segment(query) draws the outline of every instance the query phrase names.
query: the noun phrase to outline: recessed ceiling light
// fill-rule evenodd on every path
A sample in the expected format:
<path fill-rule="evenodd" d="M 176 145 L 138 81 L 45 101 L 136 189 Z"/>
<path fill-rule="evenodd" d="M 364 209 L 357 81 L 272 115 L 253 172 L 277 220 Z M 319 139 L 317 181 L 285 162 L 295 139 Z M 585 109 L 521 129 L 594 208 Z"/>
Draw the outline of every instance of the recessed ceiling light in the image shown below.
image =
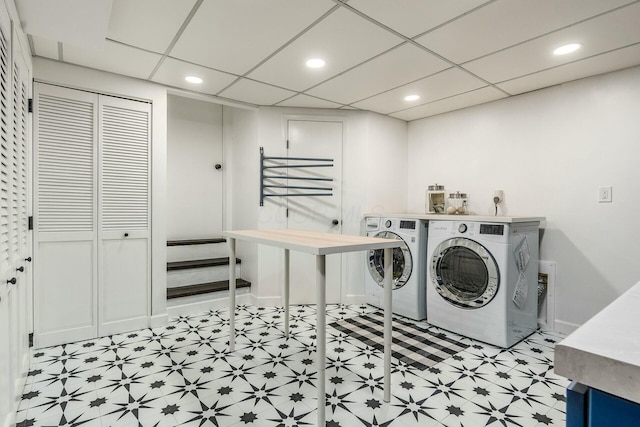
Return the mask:
<path fill-rule="evenodd" d="M 552 52 L 556 55 L 563 55 L 571 53 L 581 48 L 582 44 L 578 43 L 571 43 L 558 47 Z"/>
<path fill-rule="evenodd" d="M 310 59 L 307 61 L 306 62 L 306 66 L 310 68 L 319 68 L 324 67 L 326 63 L 325 62 L 324 60 L 317 58 L 313 58 L 315 59 Z"/>
<path fill-rule="evenodd" d="M 190 83 L 199 84 L 203 83 L 203 79 L 199 77 L 195 76 L 188 76 L 184 78 L 186 79 L 185 80 Z"/>
<path fill-rule="evenodd" d="M 415 101 L 421 98 L 420 97 L 419 95 L 412 94 L 414 95 L 408 95 L 404 97 L 404 100 L 407 101 Z"/>

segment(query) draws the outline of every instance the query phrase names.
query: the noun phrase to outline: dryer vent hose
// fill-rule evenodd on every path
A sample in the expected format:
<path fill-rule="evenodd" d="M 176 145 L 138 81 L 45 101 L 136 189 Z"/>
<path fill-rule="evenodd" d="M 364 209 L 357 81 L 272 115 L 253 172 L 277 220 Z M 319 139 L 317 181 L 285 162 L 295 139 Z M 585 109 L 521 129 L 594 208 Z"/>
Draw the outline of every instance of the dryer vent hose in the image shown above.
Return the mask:
<path fill-rule="evenodd" d="M 544 301 L 547 291 L 547 284 L 548 283 L 539 281 L 538 284 L 538 293 L 537 291 L 538 297 L 538 307 L 539 309 Z"/>

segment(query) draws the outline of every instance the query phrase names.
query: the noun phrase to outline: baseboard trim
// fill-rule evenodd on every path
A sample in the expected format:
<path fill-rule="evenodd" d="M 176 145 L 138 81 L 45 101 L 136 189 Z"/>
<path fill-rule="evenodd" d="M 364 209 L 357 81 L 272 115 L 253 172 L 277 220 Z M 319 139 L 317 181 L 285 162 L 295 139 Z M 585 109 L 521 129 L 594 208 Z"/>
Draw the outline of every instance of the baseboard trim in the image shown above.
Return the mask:
<path fill-rule="evenodd" d="M 152 328 L 160 327 L 168 325 L 168 321 L 169 317 L 168 314 L 164 313 L 165 314 L 155 315 L 150 317 L 149 320 L 149 327 Z"/>
<path fill-rule="evenodd" d="M 181 316 L 202 313 L 211 310 L 229 309 L 229 296 L 227 291 L 225 296 L 218 298 L 210 298 L 206 300 L 187 301 L 181 304 L 177 304 L 167 307 L 167 315 L 169 319 Z M 254 304 L 254 298 L 252 294 L 246 293 L 241 294 L 237 292 L 236 297 L 236 304 Z"/>
<path fill-rule="evenodd" d="M 270 296 L 268 297 L 254 297 L 254 304 L 258 306 L 267 307 L 283 306 L 284 304 L 281 296 Z"/>
<path fill-rule="evenodd" d="M 352 295 L 348 295 L 344 296 L 343 304 L 347 304 L 358 304 L 356 305 L 366 304 L 366 295 L 362 294 L 350 294 Z"/>
<path fill-rule="evenodd" d="M 580 325 L 568 322 L 557 320 L 554 321 L 554 326 L 553 330 L 560 333 L 567 335 L 575 331 Z"/>

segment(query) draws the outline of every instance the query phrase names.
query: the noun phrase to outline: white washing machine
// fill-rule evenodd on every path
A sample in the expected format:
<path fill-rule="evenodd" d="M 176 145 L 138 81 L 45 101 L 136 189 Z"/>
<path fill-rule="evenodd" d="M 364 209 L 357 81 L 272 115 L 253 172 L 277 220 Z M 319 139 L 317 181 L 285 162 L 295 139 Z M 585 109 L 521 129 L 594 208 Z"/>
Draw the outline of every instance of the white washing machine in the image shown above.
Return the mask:
<path fill-rule="evenodd" d="M 539 222 L 507 223 L 482 222 L 465 219 L 461 220 L 438 220 L 429 222 L 427 298 L 428 323 L 485 342 L 505 348 L 510 347 L 537 329 L 537 290 Z"/>
<path fill-rule="evenodd" d="M 393 271 L 392 312 L 412 319 L 421 320 L 426 319 L 426 266 L 427 226 L 427 222 L 423 220 L 407 218 L 377 217 L 365 217 L 367 236 L 403 240 L 402 246 L 393 250 Z M 383 309 L 383 284 L 384 264 L 383 249 L 368 251 L 366 260 L 365 283 L 366 303 Z"/>

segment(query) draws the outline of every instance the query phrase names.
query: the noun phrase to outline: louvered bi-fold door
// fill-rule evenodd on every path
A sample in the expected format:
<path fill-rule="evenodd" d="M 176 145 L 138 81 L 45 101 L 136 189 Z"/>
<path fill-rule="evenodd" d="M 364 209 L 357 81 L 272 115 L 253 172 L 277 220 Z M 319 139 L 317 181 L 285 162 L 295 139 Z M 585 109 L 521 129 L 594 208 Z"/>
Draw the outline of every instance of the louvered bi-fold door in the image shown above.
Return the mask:
<path fill-rule="evenodd" d="M 149 104 L 110 97 L 101 96 L 99 110 L 100 130 L 99 134 L 100 160 L 100 211 L 99 286 L 99 331 L 101 336 L 119 332 L 147 327 L 150 310 L 150 176 L 149 169 L 150 153 L 149 149 L 151 112 Z"/>
<path fill-rule="evenodd" d="M 97 155 L 97 129 L 98 95 L 90 93 L 36 83 L 34 118 L 35 163 L 34 167 L 36 187 L 34 208 L 35 254 L 34 305 L 34 337 L 36 346 L 41 347 L 97 337 L 97 314 L 97 179 L 96 175 Z"/>
<path fill-rule="evenodd" d="M 3 282 L 9 278 L 10 271 L 9 256 L 10 251 L 9 240 L 9 197 L 10 175 L 9 165 L 11 140 L 10 121 L 11 110 L 10 99 L 10 69 L 9 46 L 4 29 L 0 21 L 0 385 L 0 423 L 4 423 L 8 414 L 13 411 L 14 398 L 8 385 L 12 383 L 11 352 L 10 307 L 8 295 L 9 285 Z"/>

